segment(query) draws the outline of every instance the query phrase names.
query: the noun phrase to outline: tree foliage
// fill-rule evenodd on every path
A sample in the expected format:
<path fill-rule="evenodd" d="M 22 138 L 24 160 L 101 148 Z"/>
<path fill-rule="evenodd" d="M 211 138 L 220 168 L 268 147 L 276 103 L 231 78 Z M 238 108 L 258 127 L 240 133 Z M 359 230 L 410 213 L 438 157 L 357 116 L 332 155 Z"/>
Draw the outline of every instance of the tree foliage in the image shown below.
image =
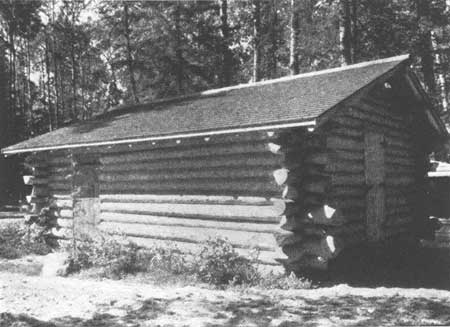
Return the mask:
<path fill-rule="evenodd" d="M 207 89 L 271 78 L 406 53 L 412 54 L 417 71 L 438 108 L 447 120 L 449 70 L 450 12 L 445 0 L 287 0 L 247 1 L 225 0 L 197 1 L 155 1 L 57 0 L 21 1 L 5 0 L 0 2 L 0 71 L 4 77 L 0 82 L 1 144 L 6 145 L 62 126 L 71 122 L 89 119 L 119 104 L 143 102 L 158 98 L 182 95 Z"/>

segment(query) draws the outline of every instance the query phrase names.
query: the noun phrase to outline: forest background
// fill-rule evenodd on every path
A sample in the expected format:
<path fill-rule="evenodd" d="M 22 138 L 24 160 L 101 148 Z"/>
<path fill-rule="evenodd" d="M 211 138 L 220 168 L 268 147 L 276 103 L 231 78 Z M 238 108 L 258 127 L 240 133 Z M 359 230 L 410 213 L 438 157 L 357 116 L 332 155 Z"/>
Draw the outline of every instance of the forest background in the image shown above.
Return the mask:
<path fill-rule="evenodd" d="M 450 89 L 450 0 L 311 0 L 187 1 L 23 0 L 0 0 L 0 148 L 75 122 L 85 120 L 121 104 L 143 103 L 154 99 L 181 95 L 219 87 L 274 78 L 407 53 L 411 54 L 415 69 L 445 122 L 450 123 L 448 98 Z M 0 202 L 8 202 L 21 197 L 22 190 L 18 175 L 20 158 L 0 159 Z"/>

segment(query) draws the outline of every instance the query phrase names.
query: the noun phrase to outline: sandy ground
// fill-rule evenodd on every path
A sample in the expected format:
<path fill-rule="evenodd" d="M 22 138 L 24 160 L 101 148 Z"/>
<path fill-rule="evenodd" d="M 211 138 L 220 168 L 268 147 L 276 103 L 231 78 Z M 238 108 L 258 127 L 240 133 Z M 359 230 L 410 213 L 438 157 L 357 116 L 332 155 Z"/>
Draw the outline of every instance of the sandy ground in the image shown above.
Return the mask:
<path fill-rule="evenodd" d="M 268 291 L 254 289 L 240 290 L 236 289 L 224 291 L 195 287 L 164 287 L 139 283 L 109 280 L 99 281 L 71 278 L 54 277 L 48 278 L 5 272 L 0 272 L 0 327 L 100 326 L 235 326 L 357 326 L 408 325 L 450 325 L 450 292 L 430 289 L 376 288 L 356 288 L 343 285 L 310 290 Z"/>

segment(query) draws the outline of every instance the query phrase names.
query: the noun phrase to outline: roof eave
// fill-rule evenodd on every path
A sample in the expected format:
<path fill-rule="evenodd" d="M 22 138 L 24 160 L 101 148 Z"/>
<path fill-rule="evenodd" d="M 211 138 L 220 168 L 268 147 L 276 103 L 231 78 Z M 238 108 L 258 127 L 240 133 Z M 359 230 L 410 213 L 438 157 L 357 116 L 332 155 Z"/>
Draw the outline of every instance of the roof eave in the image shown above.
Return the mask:
<path fill-rule="evenodd" d="M 34 152 L 65 150 L 79 148 L 103 146 L 111 146 L 121 144 L 131 144 L 152 141 L 157 141 L 188 138 L 195 137 L 204 137 L 216 135 L 221 135 L 239 133 L 245 133 L 257 131 L 267 131 L 281 129 L 298 127 L 313 128 L 316 126 L 316 120 L 312 118 L 310 119 L 301 121 L 262 125 L 258 126 L 251 126 L 239 128 L 235 128 L 186 133 L 179 133 L 167 135 L 152 136 L 136 138 L 125 139 L 106 141 L 93 142 L 70 144 L 55 146 L 50 146 L 16 149 L 3 148 L 0 152 L 6 156 L 10 155 Z"/>
<path fill-rule="evenodd" d="M 405 75 L 408 82 L 413 90 L 420 98 L 425 106 L 426 106 L 425 111 L 428 120 L 429 120 L 430 124 L 437 133 L 443 138 L 447 138 L 449 135 L 445 125 L 434 108 L 432 104 L 431 100 L 428 95 L 423 88 L 418 78 L 415 73 L 408 69 Z"/>

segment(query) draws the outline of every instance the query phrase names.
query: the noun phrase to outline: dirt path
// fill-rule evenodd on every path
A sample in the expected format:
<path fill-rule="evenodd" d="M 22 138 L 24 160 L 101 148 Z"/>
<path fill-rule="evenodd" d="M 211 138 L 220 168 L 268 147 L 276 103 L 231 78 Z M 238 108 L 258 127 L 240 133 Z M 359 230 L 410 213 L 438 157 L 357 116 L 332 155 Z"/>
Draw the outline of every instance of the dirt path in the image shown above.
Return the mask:
<path fill-rule="evenodd" d="M 46 278 L 9 273 L 0 273 L 0 326 L 40 327 L 61 326 L 106 326 L 110 327 L 123 326 L 305 326 L 359 325 L 364 326 L 397 325 L 450 325 L 450 292 L 427 289 L 373 288 L 354 288 L 343 285 L 312 290 L 274 291 L 248 290 L 244 291 L 235 290 L 223 291 L 192 287 L 161 287 L 136 283 L 106 280 L 102 281 L 81 280 L 72 278 Z"/>

